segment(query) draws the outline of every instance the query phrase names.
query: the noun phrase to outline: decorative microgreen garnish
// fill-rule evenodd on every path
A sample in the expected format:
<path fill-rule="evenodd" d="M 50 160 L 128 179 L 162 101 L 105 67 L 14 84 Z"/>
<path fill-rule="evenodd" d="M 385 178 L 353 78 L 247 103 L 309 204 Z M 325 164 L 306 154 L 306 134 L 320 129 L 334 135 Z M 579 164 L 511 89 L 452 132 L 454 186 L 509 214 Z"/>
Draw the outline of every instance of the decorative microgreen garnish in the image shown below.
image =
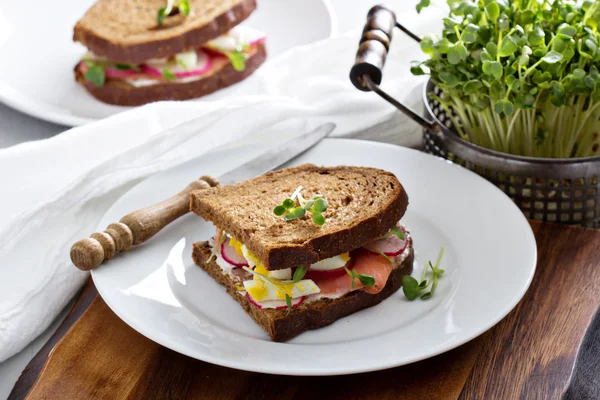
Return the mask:
<path fill-rule="evenodd" d="M 376 282 L 374 276 L 367 274 L 357 274 L 355 269 L 353 267 L 352 271 L 345 266 L 343 268 L 345 269 L 346 273 L 352 278 L 351 286 L 353 290 L 355 287 L 355 280 L 357 279 L 366 287 L 370 287 L 374 286 Z"/>
<path fill-rule="evenodd" d="M 357 275 L 361 283 L 366 287 L 370 287 L 374 286 L 376 282 L 374 276 L 367 274 L 361 274 L 363 273 Z"/>
<path fill-rule="evenodd" d="M 431 298 L 435 291 L 438 285 L 438 281 L 445 271 L 439 268 L 444 251 L 444 247 L 442 247 L 439 254 L 435 266 L 429 261 L 422 274 L 420 283 L 416 279 L 409 275 L 402 276 L 402 286 L 405 296 L 411 301 L 415 300 L 419 296 L 421 292 L 425 291 L 431 283 L 431 288 L 429 292 L 424 293 L 420 298 L 424 300 Z M 430 269 L 431 269 L 431 278 L 427 281 L 426 278 Z"/>
<path fill-rule="evenodd" d="M 233 68 L 237 71 L 243 71 L 245 68 L 245 63 L 249 56 L 244 52 L 244 47 L 238 46 L 235 50 L 231 52 L 227 52 L 226 54 L 232 64 Z"/>
<path fill-rule="evenodd" d="M 159 9 L 157 16 L 157 21 L 160 26 L 168 16 L 175 15 L 181 13 L 187 17 L 190 13 L 190 9 L 189 0 L 179 0 L 179 4 L 175 6 L 175 0 L 167 0 L 167 6 Z"/>
<path fill-rule="evenodd" d="M 178 65 L 185 69 L 188 69 L 187 65 L 181 60 L 179 58 L 177 61 Z"/>
<path fill-rule="evenodd" d="M 289 314 L 292 310 L 292 302 L 291 297 L 287 294 L 285 294 L 285 298 L 286 304 L 288 308 L 287 310 L 287 314 L 285 315 L 289 315 Z"/>
<path fill-rule="evenodd" d="M 167 80 L 174 80 L 176 77 L 171 71 L 169 68 L 164 68 L 162 71 L 162 73 L 163 77 Z"/>
<path fill-rule="evenodd" d="M 105 66 L 101 64 L 96 63 L 89 61 L 84 61 L 88 68 L 84 75 L 86 81 L 92 82 L 95 86 L 100 87 L 104 86 L 105 80 Z"/>
<path fill-rule="evenodd" d="M 393 226 L 390 231 L 385 236 L 394 235 L 400 239 L 401 240 L 405 240 L 405 235 L 402 229 L 397 226 Z"/>
<path fill-rule="evenodd" d="M 179 9 L 185 16 L 188 16 L 190 13 L 190 8 L 189 1 L 187 0 L 180 0 Z"/>
<path fill-rule="evenodd" d="M 290 221 L 303 218 L 307 212 L 311 214 L 313 222 L 317 225 L 321 226 L 325 224 L 326 221 L 322 213 L 327 210 L 327 201 L 319 194 L 315 195 L 312 199 L 308 200 L 304 199 L 301 194 L 302 186 L 299 186 L 291 197 L 286 199 L 279 205 L 274 208 L 274 214 L 278 216 L 285 216 L 286 221 Z M 296 197 L 300 206 L 296 206 Z"/>
<path fill-rule="evenodd" d="M 207 264 L 215 257 L 222 245 L 226 239 L 227 235 L 225 232 L 222 232 L 221 236 L 218 241 L 218 243 L 214 246 L 213 247 L 211 253 L 209 257 L 206 261 L 206 265 Z"/>
<path fill-rule="evenodd" d="M 306 274 L 307 270 L 307 268 L 303 266 L 298 266 L 294 272 L 292 281 L 295 283 L 296 283 L 302 280 Z"/>

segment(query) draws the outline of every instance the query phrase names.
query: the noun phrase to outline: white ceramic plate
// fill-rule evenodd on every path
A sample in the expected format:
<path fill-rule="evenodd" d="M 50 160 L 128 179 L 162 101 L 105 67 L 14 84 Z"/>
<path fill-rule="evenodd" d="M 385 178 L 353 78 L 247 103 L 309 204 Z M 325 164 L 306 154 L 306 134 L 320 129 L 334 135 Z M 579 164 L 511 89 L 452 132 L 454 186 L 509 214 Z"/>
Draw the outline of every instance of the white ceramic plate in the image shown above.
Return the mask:
<path fill-rule="evenodd" d="M 73 68 L 86 50 L 83 46 L 72 41 L 73 27 L 95 0 L 59 0 L 51 1 L 37 0 L 28 2 L 26 7 L 20 1 L 0 0 L 0 93 L 0 101 L 27 114 L 49 121 L 71 126 L 85 124 L 123 111 L 129 108 L 109 105 L 96 100 L 74 81 Z M 243 24 L 264 31 L 268 37 L 267 42 L 268 60 L 295 46 L 307 44 L 331 36 L 335 27 L 328 0 L 259 0 L 259 7 Z M 204 100 L 213 100 L 231 95 L 250 78 L 240 83 L 202 98 Z"/>
<path fill-rule="evenodd" d="M 310 162 L 325 165 L 357 165 L 377 167 L 394 172 L 409 194 L 409 207 L 403 221 L 413 234 L 416 257 L 414 276 L 420 276 L 423 264 L 436 258 L 441 247 L 446 246 L 441 268 L 447 270 L 431 300 L 408 302 L 401 290 L 379 305 L 344 318 L 327 327 L 300 335 L 286 343 L 273 343 L 222 287 L 194 264 L 191 258 L 191 244 L 195 241 L 206 240 L 214 234 L 213 226 L 195 215 L 188 215 L 167 228 L 147 243 L 117 257 L 93 272 L 92 276 L 100 294 L 115 313 L 141 334 L 173 350 L 204 361 L 238 369 L 269 373 L 297 375 L 326 375 L 356 373 L 393 367 L 421 360 L 454 348 L 478 336 L 502 319 L 522 298 L 533 277 L 536 261 L 536 243 L 529 225 L 520 211 L 500 190 L 470 171 L 417 151 L 390 145 L 343 139 L 327 139 L 292 163 Z M 174 193 L 199 176 L 208 173 L 217 176 L 258 154 L 256 148 L 247 147 L 217 152 L 143 181 L 114 204 L 99 224 L 99 230 L 131 211 L 164 199 L 165 193 Z"/>

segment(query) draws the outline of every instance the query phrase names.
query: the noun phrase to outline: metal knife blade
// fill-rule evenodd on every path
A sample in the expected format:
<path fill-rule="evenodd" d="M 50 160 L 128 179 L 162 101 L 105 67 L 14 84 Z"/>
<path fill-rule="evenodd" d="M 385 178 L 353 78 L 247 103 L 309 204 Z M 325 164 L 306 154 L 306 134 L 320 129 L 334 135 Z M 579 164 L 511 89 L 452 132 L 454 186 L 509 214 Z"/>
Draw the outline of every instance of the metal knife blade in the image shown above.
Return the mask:
<path fill-rule="evenodd" d="M 309 132 L 294 138 L 274 148 L 244 164 L 226 173 L 218 178 L 219 182 L 224 185 L 241 181 L 261 175 L 278 167 L 305 152 L 330 134 L 335 129 L 335 124 L 331 123 L 326 123 Z"/>

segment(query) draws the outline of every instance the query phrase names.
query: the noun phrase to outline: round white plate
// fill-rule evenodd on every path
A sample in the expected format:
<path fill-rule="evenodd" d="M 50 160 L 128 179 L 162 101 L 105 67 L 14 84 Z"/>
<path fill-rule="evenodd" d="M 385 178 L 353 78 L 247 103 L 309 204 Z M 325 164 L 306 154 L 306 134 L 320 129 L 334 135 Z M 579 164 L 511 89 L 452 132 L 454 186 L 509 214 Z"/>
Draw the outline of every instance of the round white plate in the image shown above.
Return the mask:
<path fill-rule="evenodd" d="M 20 1 L 0 0 L 0 93 L 0 101 L 22 112 L 41 119 L 70 126 L 82 125 L 124 111 L 129 107 L 107 105 L 91 97 L 74 79 L 73 69 L 86 50 L 81 44 L 73 42 L 72 38 L 74 26 L 95 0 L 77 0 L 33 1 L 24 6 Z M 272 59 L 288 49 L 329 37 L 335 29 L 328 0 L 259 0 L 257 10 L 242 24 L 264 31 L 268 37 L 267 42 L 268 60 Z M 251 78 L 201 99 L 214 100 L 234 94 L 239 87 Z"/>
<path fill-rule="evenodd" d="M 321 165 L 354 165 L 378 167 L 393 172 L 405 187 L 409 196 L 409 206 L 403 221 L 413 235 L 416 257 L 414 276 L 419 277 L 427 260 L 435 261 L 441 247 L 446 246 L 441 266 L 445 272 L 433 297 L 429 300 L 407 301 L 401 290 L 380 304 L 339 320 L 330 326 L 302 334 L 286 343 L 272 343 L 263 331 L 211 277 L 194 264 L 191 258 L 191 242 L 206 240 L 214 234 L 214 226 L 191 213 L 168 227 L 149 242 L 119 256 L 93 271 L 92 275 L 99 293 L 114 312 L 137 331 L 156 342 L 183 354 L 212 363 L 243 370 L 290 375 L 328 375 L 364 372 L 398 366 L 427 358 L 452 349 L 478 336 L 502 319 L 522 298 L 533 277 L 536 261 L 536 243 L 528 222 L 510 199 L 494 186 L 470 171 L 418 151 L 385 144 L 345 139 L 327 139 L 292 163 L 309 162 Z M 257 155 L 257 148 L 246 147 L 217 152 L 169 171 L 155 175 L 136 186 L 113 205 L 98 226 L 101 230 L 127 213 L 162 200 L 167 193 L 175 193 L 199 176 L 207 173 L 217 176 Z"/>

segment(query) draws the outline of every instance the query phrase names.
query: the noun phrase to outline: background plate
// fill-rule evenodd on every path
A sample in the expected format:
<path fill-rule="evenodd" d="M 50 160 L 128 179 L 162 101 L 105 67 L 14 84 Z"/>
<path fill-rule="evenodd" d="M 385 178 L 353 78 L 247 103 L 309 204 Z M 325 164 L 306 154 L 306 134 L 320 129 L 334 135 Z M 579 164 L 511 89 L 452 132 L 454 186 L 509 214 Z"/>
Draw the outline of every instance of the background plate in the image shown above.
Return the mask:
<path fill-rule="evenodd" d="M 523 296 L 533 277 L 536 261 L 536 243 L 528 222 L 510 199 L 488 182 L 467 170 L 421 152 L 396 146 L 345 139 L 327 139 L 291 163 L 311 162 L 322 165 L 356 165 L 383 168 L 394 173 L 408 191 L 410 203 L 403 222 L 413 234 L 416 256 L 414 276 L 420 276 L 423 264 L 436 258 L 441 246 L 447 248 L 441 265 L 446 271 L 435 294 L 430 300 L 409 302 L 400 291 L 379 305 L 339 320 L 331 326 L 305 333 L 286 343 L 273 343 L 232 298 L 191 260 L 191 242 L 208 239 L 215 233 L 212 225 L 193 215 L 188 215 L 158 234 L 153 240 L 116 258 L 91 273 L 98 291 L 114 312 L 137 331 L 160 344 L 191 357 L 229 367 L 251 371 L 295 375 L 326 375 L 356 373 L 398 366 L 427 358 L 456 347 L 484 332 L 505 316 Z M 148 179 L 136 186 L 113 205 L 99 224 L 99 230 L 131 211 L 164 199 L 166 193 L 175 193 L 197 177 L 207 173 L 218 176 L 258 154 L 260 147 L 242 147 L 219 151 Z"/>
<path fill-rule="evenodd" d="M 40 0 L 28 2 L 26 8 L 20 1 L 0 0 L 0 101 L 18 110 L 35 117 L 64 125 L 75 126 L 94 121 L 128 109 L 124 107 L 107 105 L 91 97 L 74 79 L 73 68 L 86 50 L 81 44 L 74 43 L 72 39 L 74 25 L 91 5 L 94 0 L 64 0 L 46 1 Z M 243 24 L 267 32 L 268 61 L 288 49 L 329 37 L 334 29 L 328 0 L 260 0 L 257 9 Z M 202 98 L 204 100 L 213 100 L 231 95 L 252 77 L 240 83 Z"/>

